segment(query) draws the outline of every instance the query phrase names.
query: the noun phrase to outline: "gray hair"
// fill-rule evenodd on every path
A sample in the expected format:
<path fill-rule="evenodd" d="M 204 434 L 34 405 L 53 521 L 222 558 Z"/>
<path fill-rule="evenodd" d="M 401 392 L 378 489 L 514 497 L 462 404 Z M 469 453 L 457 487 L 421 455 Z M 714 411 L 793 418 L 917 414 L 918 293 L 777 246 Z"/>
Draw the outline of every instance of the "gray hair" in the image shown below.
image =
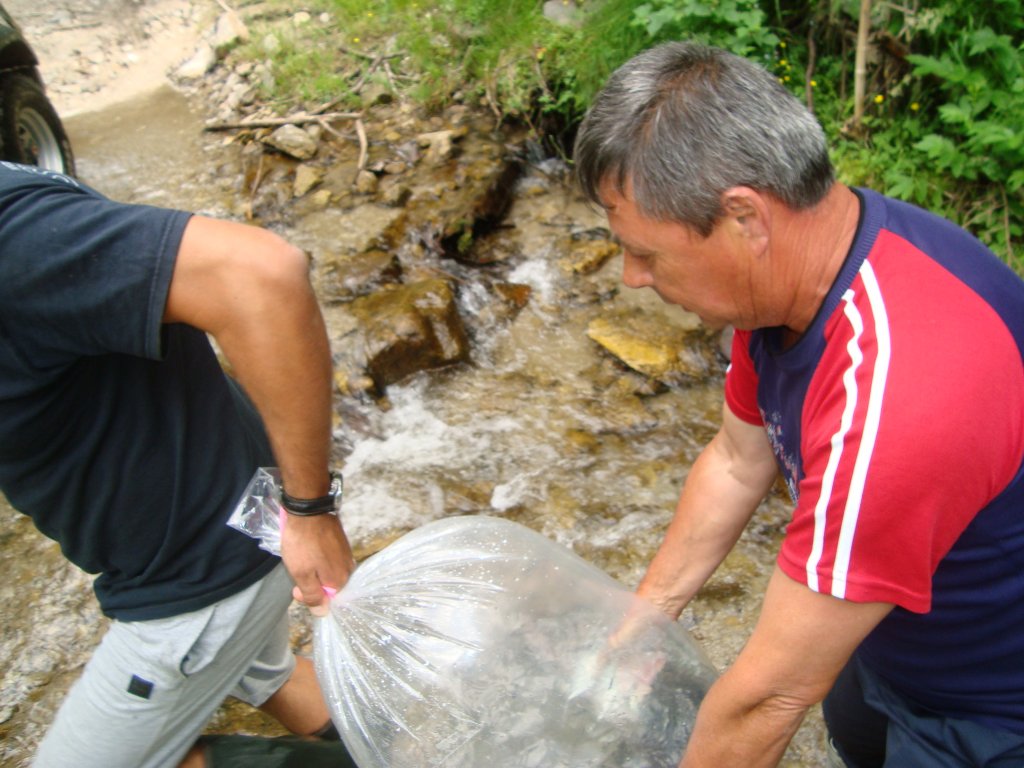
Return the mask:
<path fill-rule="evenodd" d="M 774 196 L 793 209 L 806 209 L 824 198 L 835 178 L 823 131 L 813 114 L 762 67 L 724 50 L 691 43 L 667 43 L 642 52 L 616 70 L 595 99 L 578 132 L 574 149 L 575 172 L 585 195 L 601 205 L 600 185 L 610 182 L 621 195 L 629 182 L 638 211 L 654 219 L 680 222 L 707 236 L 722 213 L 721 193 L 740 184 Z"/>

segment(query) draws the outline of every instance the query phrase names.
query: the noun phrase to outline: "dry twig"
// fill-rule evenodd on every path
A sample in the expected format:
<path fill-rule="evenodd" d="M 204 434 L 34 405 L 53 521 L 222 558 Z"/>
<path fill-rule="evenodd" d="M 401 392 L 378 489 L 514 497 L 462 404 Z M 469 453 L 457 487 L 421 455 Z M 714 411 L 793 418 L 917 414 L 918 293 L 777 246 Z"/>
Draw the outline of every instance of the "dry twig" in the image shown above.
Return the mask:
<path fill-rule="evenodd" d="M 360 151 L 357 166 L 357 174 L 365 169 L 368 155 L 368 142 L 365 127 L 361 119 L 357 119 L 355 124 L 360 146 Z"/>
<path fill-rule="evenodd" d="M 281 118 L 263 118 L 251 119 L 234 122 L 210 123 L 204 126 L 204 131 L 219 131 L 256 128 L 278 127 L 289 124 L 300 125 L 312 122 L 323 124 L 330 121 L 348 119 L 357 119 L 362 116 L 362 112 L 336 112 L 324 114 L 308 113 L 304 112 Z"/>

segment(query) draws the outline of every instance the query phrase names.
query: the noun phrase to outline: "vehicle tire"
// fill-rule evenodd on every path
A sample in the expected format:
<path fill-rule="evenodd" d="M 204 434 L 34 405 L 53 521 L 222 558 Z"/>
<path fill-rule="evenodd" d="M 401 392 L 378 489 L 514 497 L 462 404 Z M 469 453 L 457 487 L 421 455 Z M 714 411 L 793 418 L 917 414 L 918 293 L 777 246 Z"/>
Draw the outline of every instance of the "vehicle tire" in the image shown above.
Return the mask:
<path fill-rule="evenodd" d="M 0 157 L 8 161 L 31 165 L 69 175 L 74 175 L 74 162 L 71 146 L 59 117 L 47 98 L 41 85 L 26 74 L 8 74 L 0 83 Z"/>

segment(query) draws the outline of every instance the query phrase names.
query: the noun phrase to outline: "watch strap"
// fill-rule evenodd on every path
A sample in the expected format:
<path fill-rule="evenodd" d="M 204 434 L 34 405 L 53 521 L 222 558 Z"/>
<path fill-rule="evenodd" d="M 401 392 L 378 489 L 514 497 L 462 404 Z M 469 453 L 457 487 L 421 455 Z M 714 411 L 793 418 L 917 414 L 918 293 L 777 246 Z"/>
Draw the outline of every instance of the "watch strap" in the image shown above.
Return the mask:
<path fill-rule="evenodd" d="M 335 513 L 339 510 L 343 489 L 343 479 L 341 473 L 331 473 L 331 483 L 329 493 L 323 496 L 312 498 L 299 498 L 289 495 L 282 486 L 280 493 L 282 506 L 289 514 L 299 516 L 312 516 Z"/>

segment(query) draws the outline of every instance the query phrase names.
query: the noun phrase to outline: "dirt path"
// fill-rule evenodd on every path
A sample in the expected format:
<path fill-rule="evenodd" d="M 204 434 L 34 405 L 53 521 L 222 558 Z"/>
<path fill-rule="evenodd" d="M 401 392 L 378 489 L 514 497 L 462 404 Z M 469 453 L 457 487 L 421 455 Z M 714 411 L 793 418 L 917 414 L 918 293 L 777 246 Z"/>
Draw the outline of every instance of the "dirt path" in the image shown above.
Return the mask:
<path fill-rule="evenodd" d="M 3 5 L 15 18 L 39 57 L 49 97 L 60 115 L 65 118 L 77 113 L 96 110 L 147 92 L 168 81 L 166 75 L 192 56 L 205 31 L 211 27 L 220 9 L 213 0 L 4 0 Z"/>

